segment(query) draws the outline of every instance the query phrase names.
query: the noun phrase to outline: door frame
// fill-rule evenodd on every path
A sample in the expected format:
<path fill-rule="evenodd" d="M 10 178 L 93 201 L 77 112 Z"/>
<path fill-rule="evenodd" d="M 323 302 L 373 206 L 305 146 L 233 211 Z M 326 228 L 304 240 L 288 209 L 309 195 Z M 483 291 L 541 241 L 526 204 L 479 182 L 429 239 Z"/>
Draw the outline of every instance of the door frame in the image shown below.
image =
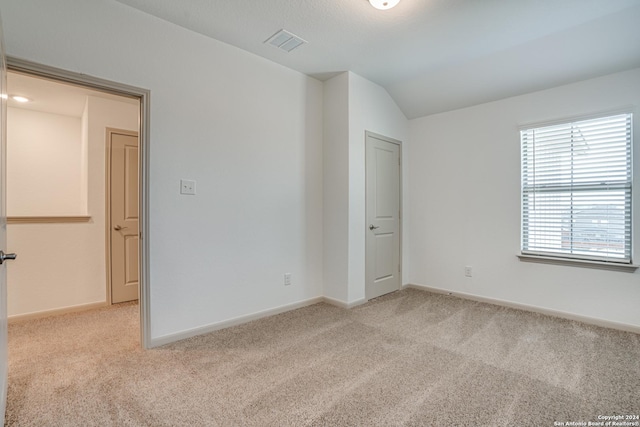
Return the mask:
<path fill-rule="evenodd" d="M 149 204 L 150 126 L 150 91 L 145 89 L 90 76 L 7 56 L 7 70 L 79 86 L 125 97 L 138 99 L 140 104 L 139 119 L 139 174 L 140 178 L 139 187 L 139 229 L 140 233 L 139 256 L 139 279 L 140 337 L 141 346 L 145 349 L 151 348 L 150 283 L 149 242 L 150 238 L 149 225 Z M 110 294 L 107 298 L 110 302 Z"/>
<path fill-rule="evenodd" d="M 7 294 L 7 277 L 6 266 L 2 265 L 0 268 L 0 415 L 4 421 L 6 408 L 8 389 L 8 319 Z M 3 95 L 0 101 L 0 250 L 7 250 L 6 243 L 7 224 L 6 209 L 6 151 L 7 129 L 7 110 L 8 104 L 6 99 Z M 7 92 L 7 66 L 4 45 L 4 37 L 2 19 L 0 19 L 0 90 L 3 94 Z"/>
<path fill-rule="evenodd" d="M 398 273 L 399 281 L 398 290 L 402 289 L 403 283 L 403 222 L 404 224 L 403 215 L 403 146 L 402 141 L 369 131 L 365 129 L 365 148 L 364 152 L 365 162 L 365 214 L 364 222 L 365 228 L 365 289 L 365 300 L 370 300 L 368 293 L 367 278 L 368 280 L 367 269 L 367 240 L 369 237 L 366 227 L 368 226 L 367 197 L 367 145 L 367 141 L 370 136 L 398 146 L 399 152 L 399 227 L 398 231 L 399 249 L 398 257 L 399 269 Z"/>
<path fill-rule="evenodd" d="M 105 187 L 105 231 L 106 235 L 105 242 L 106 264 L 106 273 L 107 281 L 106 285 L 107 291 L 107 304 L 112 306 L 112 276 L 111 271 L 112 255 L 111 251 L 112 247 L 111 240 L 111 149 L 112 151 L 111 138 L 112 134 L 120 134 L 138 137 L 138 149 L 140 149 L 139 132 L 107 127 L 105 135 L 106 160 L 105 173 L 106 178 Z M 140 270 L 140 260 L 139 263 L 139 272 Z M 138 220 L 140 226 L 140 217 Z"/>

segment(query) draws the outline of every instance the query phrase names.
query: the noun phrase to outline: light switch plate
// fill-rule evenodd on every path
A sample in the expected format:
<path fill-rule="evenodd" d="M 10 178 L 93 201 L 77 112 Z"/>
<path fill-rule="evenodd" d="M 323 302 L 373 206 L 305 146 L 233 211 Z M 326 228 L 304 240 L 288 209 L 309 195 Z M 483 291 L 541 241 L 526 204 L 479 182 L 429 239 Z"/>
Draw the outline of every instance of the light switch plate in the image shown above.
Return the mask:
<path fill-rule="evenodd" d="M 196 193 L 196 182 L 195 180 L 191 180 L 181 179 L 180 184 L 180 193 L 184 195 L 195 195 Z"/>

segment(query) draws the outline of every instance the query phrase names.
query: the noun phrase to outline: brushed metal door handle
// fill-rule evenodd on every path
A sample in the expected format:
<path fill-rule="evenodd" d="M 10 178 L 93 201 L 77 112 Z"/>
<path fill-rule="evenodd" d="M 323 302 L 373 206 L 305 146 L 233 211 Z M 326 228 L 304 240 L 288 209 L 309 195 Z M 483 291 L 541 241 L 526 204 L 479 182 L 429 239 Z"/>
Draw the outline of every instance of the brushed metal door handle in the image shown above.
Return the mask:
<path fill-rule="evenodd" d="M 115 225 L 117 226 L 114 226 L 114 230 L 119 231 L 127 228 L 128 227 L 123 227 L 119 225 Z"/>
<path fill-rule="evenodd" d="M 9 253 L 5 254 L 4 251 L 0 250 L 0 266 L 6 260 L 15 260 L 17 256 L 15 253 Z"/>
<path fill-rule="evenodd" d="M 370 230 L 374 230 L 380 228 L 379 226 L 374 226 L 372 223 L 369 227 Z"/>

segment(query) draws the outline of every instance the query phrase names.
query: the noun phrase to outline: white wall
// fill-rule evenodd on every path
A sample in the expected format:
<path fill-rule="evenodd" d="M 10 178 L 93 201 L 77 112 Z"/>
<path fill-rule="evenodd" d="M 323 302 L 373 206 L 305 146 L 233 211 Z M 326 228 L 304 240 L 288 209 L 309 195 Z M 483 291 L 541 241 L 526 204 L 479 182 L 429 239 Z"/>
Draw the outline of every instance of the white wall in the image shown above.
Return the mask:
<path fill-rule="evenodd" d="M 20 256 L 7 266 L 8 282 L 8 316 L 16 316 L 69 308 L 106 301 L 105 212 L 105 148 L 106 126 L 134 131 L 138 129 L 138 105 L 90 96 L 82 119 L 49 114 L 28 112 L 26 121 L 16 120 L 16 114 L 9 116 L 8 155 L 8 170 L 13 172 L 8 181 L 8 194 L 14 194 L 7 204 L 9 211 L 13 212 L 14 204 L 23 205 L 18 183 L 14 180 L 23 173 L 49 176 L 55 173 L 62 175 L 70 170 L 75 190 L 88 189 L 88 195 L 76 195 L 75 200 L 89 200 L 84 212 L 48 211 L 50 201 L 45 197 L 39 198 L 39 215 L 78 215 L 87 213 L 92 217 L 89 223 L 33 224 L 9 224 L 7 232 L 8 247 Z M 67 127 L 71 121 L 78 133 L 72 149 L 68 147 L 57 148 L 72 151 L 71 159 L 62 160 L 60 155 L 49 154 L 50 149 L 39 147 L 22 157 L 14 155 L 17 144 L 23 144 L 25 140 L 12 138 L 28 132 L 32 138 L 41 140 L 46 144 L 56 143 L 56 135 Z M 39 165 L 38 169 L 33 169 L 31 160 L 38 150 L 43 150 L 53 161 Z M 38 193 L 41 182 L 37 182 L 33 191 Z M 30 210 L 19 214 L 31 216 Z M 82 176 L 88 179 L 81 185 Z"/>
<path fill-rule="evenodd" d="M 150 205 L 151 338 L 155 339 L 251 313 L 317 297 L 322 293 L 322 88 L 321 82 L 238 49 L 158 19 L 111 0 L 73 1 L 24 0 L 19 2 L 1 0 L 0 5 L 4 23 L 6 51 L 10 55 L 151 90 Z M 197 180 L 197 196 L 180 196 L 179 181 L 183 177 Z M 283 273 L 292 273 L 293 285 L 283 287 Z"/>
<path fill-rule="evenodd" d="M 323 172 L 324 192 L 323 205 L 324 237 L 324 265 L 323 276 L 324 286 L 323 291 L 325 296 L 343 303 L 348 303 L 348 278 L 349 193 L 349 73 L 342 73 L 325 82 L 323 90 L 324 114 Z"/>
<path fill-rule="evenodd" d="M 326 296 L 347 304 L 357 304 L 365 299 L 365 136 L 365 131 L 370 131 L 402 141 L 403 157 L 407 148 L 408 121 L 388 94 L 385 89 L 351 72 L 346 72 L 324 82 L 324 180 L 325 244 L 324 291 Z"/>
<path fill-rule="evenodd" d="M 8 108 L 7 147 L 7 155 L 10 160 L 7 165 L 7 216 L 47 216 L 84 215 L 87 208 L 81 193 L 82 172 L 81 167 L 82 145 L 80 118 L 56 114 L 47 113 L 18 108 Z"/>
<path fill-rule="evenodd" d="M 640 326 L 640 311 L 637 306 L 640 296 L 640 274 L 521 262 L 516 257 L 520 247 L 520 155 L 519 126 L 610 111 L 630 106 L 637 110 L 640 99 L 640 68 L 574 84 L 410 121 L 411 155 L 409 159 L 409 251 L 409 282 L 459 292 L 636 326 Z M 634 196 L 636 201 L 640 200 L 640 147 L 636 136 Z M 640 209 L 635 209 L 633 226 L 636 264 L 639 256 Z M 473 278 L 464 277 L 464 265 L 473 265 Z M 634 134 L 640 136 L 640 119 L 635 116 Z"/>

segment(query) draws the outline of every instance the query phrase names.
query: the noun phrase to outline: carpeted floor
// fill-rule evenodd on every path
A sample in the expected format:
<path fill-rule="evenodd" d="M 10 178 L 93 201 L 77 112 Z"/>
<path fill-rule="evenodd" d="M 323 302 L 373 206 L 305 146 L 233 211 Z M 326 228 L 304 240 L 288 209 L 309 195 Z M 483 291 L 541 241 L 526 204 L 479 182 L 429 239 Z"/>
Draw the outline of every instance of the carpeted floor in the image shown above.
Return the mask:
<path fill-rule="evenodd" d="M 557 423 L 599 421 L 598 416 L 640 415 L 640 335 L 612 330 L 506 308 L 406 288 L 350 310 L 319 304 L 147 351 L 139 349 L 137 305 L 130 305 L 9 325 L 9 387 L 6 426 L 553 426 Z"/>

